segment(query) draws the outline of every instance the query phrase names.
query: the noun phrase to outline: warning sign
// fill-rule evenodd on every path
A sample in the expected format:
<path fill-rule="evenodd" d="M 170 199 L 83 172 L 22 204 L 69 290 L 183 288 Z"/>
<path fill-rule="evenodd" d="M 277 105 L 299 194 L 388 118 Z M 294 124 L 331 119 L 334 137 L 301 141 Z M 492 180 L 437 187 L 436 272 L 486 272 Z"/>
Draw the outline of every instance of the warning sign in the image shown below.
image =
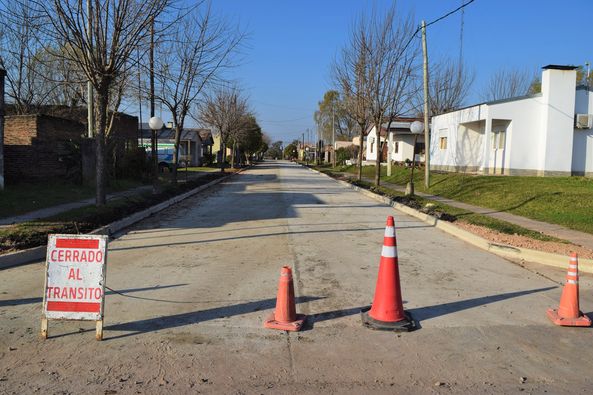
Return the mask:
<path fill-rule="evenodd" d="M 107 236 L 89 235 L 49 235 L 48 240 L 46 267 L 46 283 L 43 303 L 45 318 L 52 319 L 92 320 L 98 321 L 103 319 L 105 271 Z"/>

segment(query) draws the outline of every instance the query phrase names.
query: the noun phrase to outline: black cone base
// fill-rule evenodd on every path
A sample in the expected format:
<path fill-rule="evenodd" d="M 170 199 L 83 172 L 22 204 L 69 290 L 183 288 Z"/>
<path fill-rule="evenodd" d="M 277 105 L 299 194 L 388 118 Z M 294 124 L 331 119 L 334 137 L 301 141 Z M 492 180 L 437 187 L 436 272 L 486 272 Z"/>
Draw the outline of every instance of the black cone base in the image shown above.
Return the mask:
<path fill-rule="evenodd" d="M 370 317 L 369 313 L 370 307 L 361 311 L 362 325 L 370 329 L 379 330 L 399 332 L 406 332 L 411 331 L 417 329 L 416 323 L 408 312 L 404 311 L 405 318 L 403 320 L 395 322 L 390 322 L 380 321 Z"/>

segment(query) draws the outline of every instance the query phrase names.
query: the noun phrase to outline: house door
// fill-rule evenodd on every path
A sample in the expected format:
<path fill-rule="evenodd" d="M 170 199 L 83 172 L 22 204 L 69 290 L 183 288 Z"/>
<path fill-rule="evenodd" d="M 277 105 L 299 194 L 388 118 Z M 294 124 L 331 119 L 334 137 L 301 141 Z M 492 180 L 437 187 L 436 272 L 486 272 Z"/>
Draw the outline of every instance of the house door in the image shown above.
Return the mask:
<path fill-rule="evenodd" d="M 502 131 L 492 131 L 492 151 L 490 157 L 490 174 L 504 174 L 504 157 L 506 137 L 506 133 L 503 129 Z"/>

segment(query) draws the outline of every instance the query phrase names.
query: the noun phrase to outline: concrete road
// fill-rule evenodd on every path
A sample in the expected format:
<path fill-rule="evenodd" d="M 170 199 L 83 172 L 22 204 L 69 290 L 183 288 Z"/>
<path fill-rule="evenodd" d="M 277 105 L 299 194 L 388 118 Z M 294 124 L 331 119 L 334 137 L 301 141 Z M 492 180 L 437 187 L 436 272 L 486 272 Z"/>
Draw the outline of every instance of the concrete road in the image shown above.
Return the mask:
<path fill-rule="evenodd" d="M 545 310 L 558 304 L 565 272 L 534 265 L 526 268 L 477 249 L 302 167 L 284 162 L 267 162 L 136 226 L 110 243 L 107 283 L 112 290 L 106 298 L 105 341 L 95 342 L 92 322 L 50 322 L 50 340 L 38 339 L 45 266 L 41 263 L 0 271 L 0 393 L 288 393 L 544 393 L 583 393 L 593 391 L 592 329 L 557 328 L 548 321 Z M 359 310 L 372 302 L 386 218 L 395 215 L 404 304 L 421 326 L 415 332 L 399 334 L 374 331 L 361 327 Z M 264 329 L 261 324 L 274 307 L 280 266 L 293 266 L 298 311 L 310 315 L 304 332 L 292 333 Z M 581 277 L 581 310 L 593 311 L 592 278 Z"/>

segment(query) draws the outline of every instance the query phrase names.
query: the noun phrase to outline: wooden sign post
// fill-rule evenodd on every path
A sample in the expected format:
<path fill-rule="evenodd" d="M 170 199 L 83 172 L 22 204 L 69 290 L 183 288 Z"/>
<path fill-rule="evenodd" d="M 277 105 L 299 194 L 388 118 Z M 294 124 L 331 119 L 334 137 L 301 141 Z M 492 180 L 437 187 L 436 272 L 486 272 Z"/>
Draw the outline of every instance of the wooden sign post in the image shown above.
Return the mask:
<path fill-rule="evenodd" d="M 43 314 L 41 326 L 41 337 L 48 338 L 48 320 L 87 320 L 96 321 L 96 340 L 103 340 L 104 295 L 106 272 L 107 248 L 107 236 L 95 235 L 49 235 L 48 240 L 46 264 L 46 277 L 43 304 Z"/>

